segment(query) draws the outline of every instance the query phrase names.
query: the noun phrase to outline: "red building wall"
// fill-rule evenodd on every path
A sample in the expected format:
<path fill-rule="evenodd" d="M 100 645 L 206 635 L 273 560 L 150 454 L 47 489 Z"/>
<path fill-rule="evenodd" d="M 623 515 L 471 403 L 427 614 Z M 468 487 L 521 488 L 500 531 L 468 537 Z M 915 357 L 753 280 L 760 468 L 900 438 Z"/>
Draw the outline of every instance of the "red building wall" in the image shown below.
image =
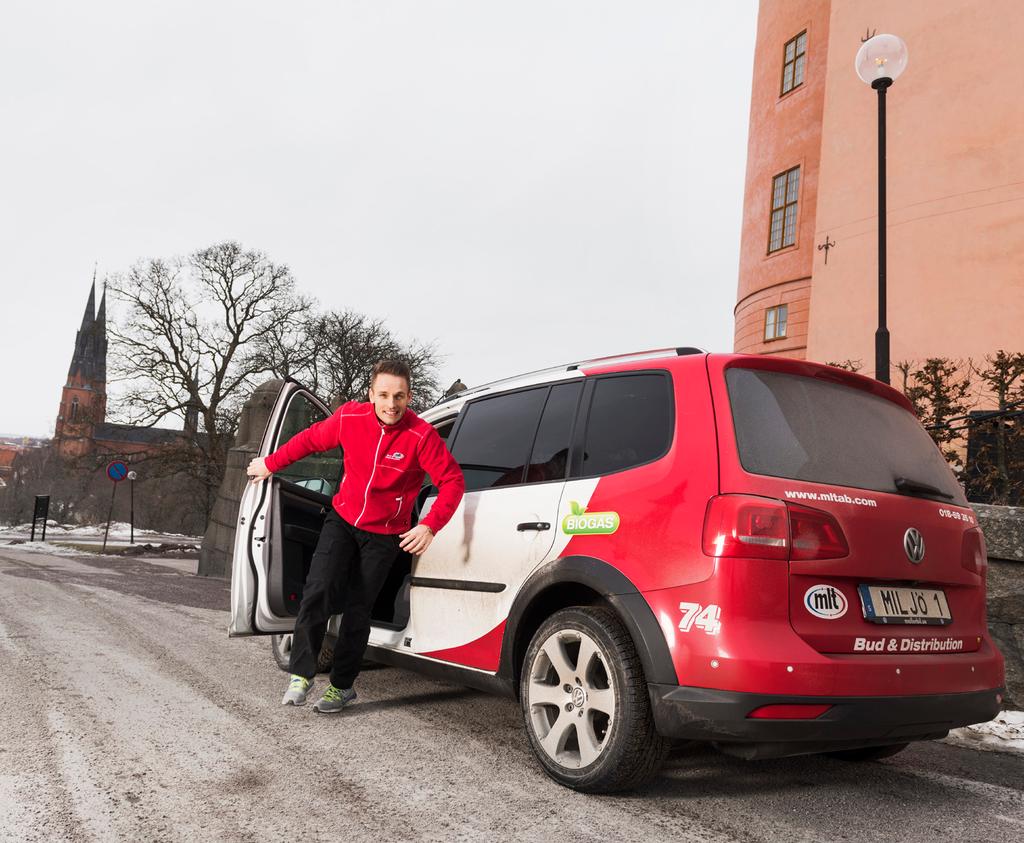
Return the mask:
<path fill-rule="evenodd" d="M 738 292 L 735 312 L 735 348 L 738 352 L 779 354 L 802 358 L 806 354 L 810 284 L 815 246 L 815 225 L 830 8 L 829 0 L 761 0 L 754 63 Z M 796 166 L 801 167 L 795 244 L 768 254 L 773 177 Z M 780 94 L 785 43 L 807 30 L 806 66 L 804 83 L 785 94 Z M 782 304 L 788 304 L 787 336 L 766 342 L 764 336 L 766 308 Z"/>

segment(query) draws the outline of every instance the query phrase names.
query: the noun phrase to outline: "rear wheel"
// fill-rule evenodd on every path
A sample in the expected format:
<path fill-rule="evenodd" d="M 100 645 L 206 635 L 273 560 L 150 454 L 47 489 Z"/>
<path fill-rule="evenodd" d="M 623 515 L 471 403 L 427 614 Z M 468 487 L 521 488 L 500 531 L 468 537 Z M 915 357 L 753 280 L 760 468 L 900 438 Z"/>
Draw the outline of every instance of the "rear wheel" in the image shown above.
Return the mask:
<path fill-rule="evenodd" d="M 655 730 L 643 670 L 629 634 L 614 613 L 602 607 L 574 607 L 557 612 L 541 626 L 532 639 L 525 658 L 520 683 L 520 697 L 528 739 L 544 770 L 555 780 L 568 787 L 585 792 L 607 792 L 638 787 L 655 776 L 668 750 L 668 744 Z"/>
<path fill-rule="evenodd" d="M 850 762 L 864 762 L 880 760 L 894 756 L 908 747 L 910 743 L 899 743 L 885 746 L 878 746 L 836 751 L 824 753 L 830 757 Z"/>
<path fill-rule="evenodd" d="M 286 672 L 290 672 L 290 657 L 292 646 L 292 633 L 271 635 L 271 641 L 273 656 L 280 669 Z M 318 659 L 317 672 L 328 672 L 332 667 L 334 649 L 336 638 L 330 635 L 326 635 Z"/>

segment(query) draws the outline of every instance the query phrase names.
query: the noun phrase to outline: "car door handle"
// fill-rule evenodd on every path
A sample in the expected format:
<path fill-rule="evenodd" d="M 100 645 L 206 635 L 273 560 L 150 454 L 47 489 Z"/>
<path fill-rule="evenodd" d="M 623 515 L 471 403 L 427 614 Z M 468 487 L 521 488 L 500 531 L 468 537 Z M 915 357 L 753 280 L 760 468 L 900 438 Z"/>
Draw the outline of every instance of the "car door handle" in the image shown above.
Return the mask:
<path fill-rule="evenodd" d="M 548 522 L 522 522 L 517 525 L 517 530 L 521 532 L 529 530 L 544 531 L 549 530 L 552 525 Z"/>

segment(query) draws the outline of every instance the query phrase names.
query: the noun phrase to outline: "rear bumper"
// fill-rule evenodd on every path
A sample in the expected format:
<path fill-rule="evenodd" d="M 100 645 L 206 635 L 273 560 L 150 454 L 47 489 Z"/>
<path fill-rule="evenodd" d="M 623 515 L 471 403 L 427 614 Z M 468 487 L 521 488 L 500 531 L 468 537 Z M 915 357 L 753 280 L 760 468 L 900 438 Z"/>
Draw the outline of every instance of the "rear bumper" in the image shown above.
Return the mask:
<path fill-rule="evenodd" d="M 892 697 L 820 697 L 756 694 L 681 686 L 648 684 L 656 728 L 664 737 L 717 741 L 725 744 L 736 743 L 764 744 L 746 755 L 750 757 L 768 757 L 901 742 L 940 737 L 951 729 L 990 720 L 1000 712 L 1002 688 L 962 693 Z M 751 719 L 747 714 L 761 706 L 781 704 L 828 704 L 833 706 L 819 717 L 808 720 Z"/>

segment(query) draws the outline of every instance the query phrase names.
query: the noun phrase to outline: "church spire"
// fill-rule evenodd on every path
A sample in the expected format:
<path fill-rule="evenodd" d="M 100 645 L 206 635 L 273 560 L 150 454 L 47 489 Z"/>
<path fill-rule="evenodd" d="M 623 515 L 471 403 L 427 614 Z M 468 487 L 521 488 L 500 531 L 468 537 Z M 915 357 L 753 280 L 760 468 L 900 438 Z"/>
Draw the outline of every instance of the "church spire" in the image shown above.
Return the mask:
<path fill-rule="evenodd" d="M 106 286 L 106 280 L 103 284 L 101 300 L 95 319 L 98 324 L 105 327 L 105 308 Z"/>
<path fill-rule="evenodd" d="M 95 270 L 94 277 L 80 327 L 76 335 L 74 352 L 68 374 L 68 383 L 77 378 L 86 383 L 90 384 L 92 388 L 105 393 L 107 341 L 105 327 L 105 290 L 98 315 L 95 308 Z"/>
<path fill-rule="evenodd" d="M 93 324 L 95 319 L 95 275 L 91 287 L 90 292 L 83 316 L 81 325 L 79 331 L 80 334 L 85 331 L 91 330 Z"/>
<path fill-rule="evenodd" d="M 106 281 L 104 279 L 101 299 L 95 321 L 95 335 L 96 339 L 95 352 L 95 375 L 98 381 L 105 385 L 106 379 L 106 362 L 107 350 L 105 301 L 106 297 Z"/>
<path fill-rule="evenodd" d="M 74 350 L 66 384 L 63 389 L 59 413 L 55 427 L 55 438 L 60 444 L 59 452 L 63 455 L 82 455 L 92 447 L 89 443 L 97 426 L 105 421 L 106 391 L 106 361 L 107 343 L 105 329 L 105 291 L 97 314 L 95 307 L 95 270 L 81 326 L 76 334 Z"/>

